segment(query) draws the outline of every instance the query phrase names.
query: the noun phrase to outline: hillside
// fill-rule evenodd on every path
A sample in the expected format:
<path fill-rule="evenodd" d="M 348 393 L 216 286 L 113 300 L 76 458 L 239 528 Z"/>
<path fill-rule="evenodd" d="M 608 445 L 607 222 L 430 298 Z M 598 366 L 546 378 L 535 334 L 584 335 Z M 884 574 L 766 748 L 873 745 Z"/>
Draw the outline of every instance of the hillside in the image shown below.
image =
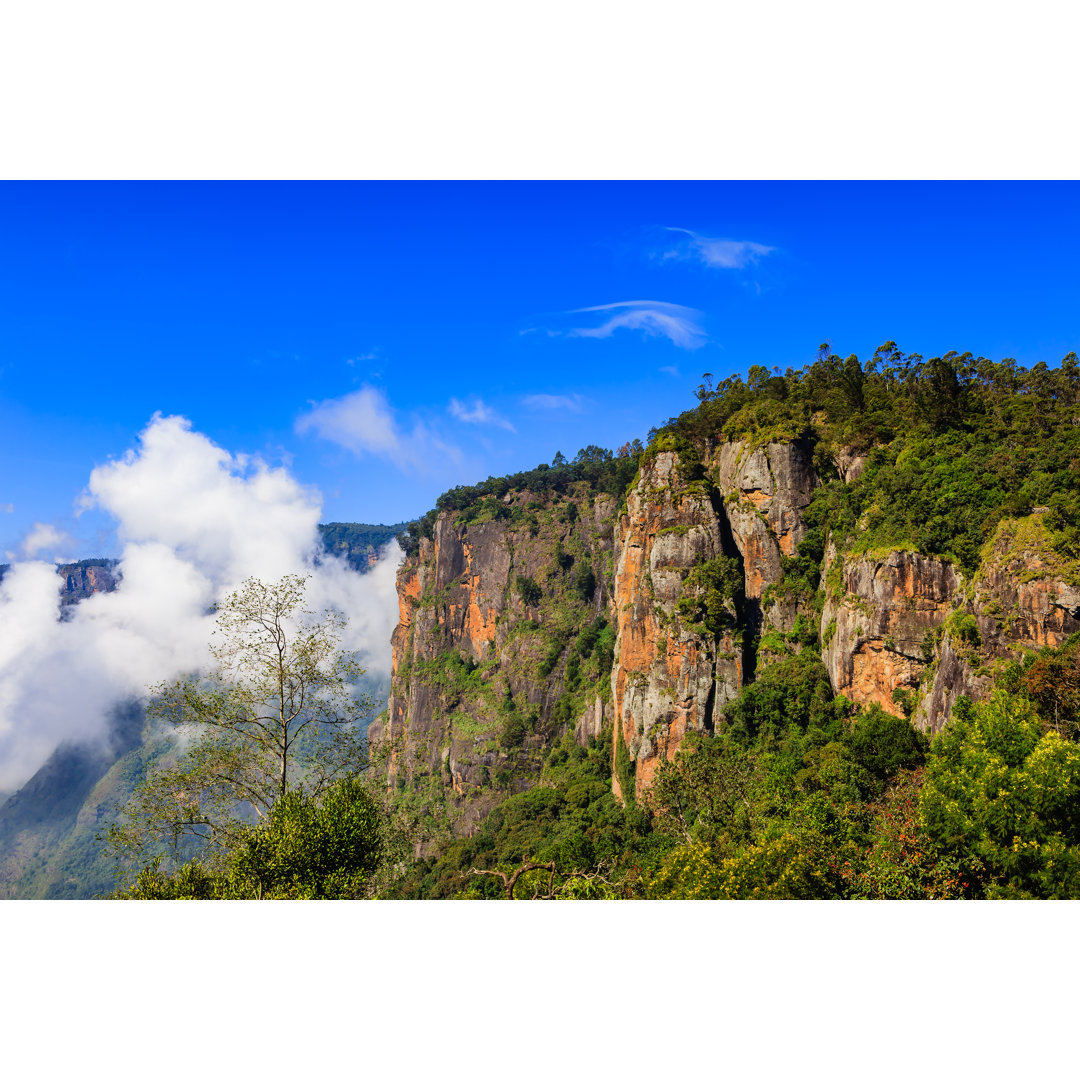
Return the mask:
<path fill-rule="evenodd" d="M 649 447 L 626 445 L 616 454 L 590 447 L 568 462 L 450 492 L 413 528 L 398 582 L 400 609 L 389 712 L 372 738 L 385 751 L 390 789 L 450 822 L 456 841 L 417 847 L 424 860 L 400 895 L 484 894 L 497 875 L 477 879 L 468 870 L 509 868 L 515 860 L 556 858 L 582 872 L 604 860 L 625 891 L 636 873 L 665 895 L 657 880 L 683 881 L 670 860 L 701 858 L 704 878 L 733 860 L 783 861 L 780 852 L 820 848 L 832 878 L 815 863 L 802 895 L 848 895 L 836 872 L 836 835 L 872 849 L 867 825 L 905 782 L 907 802 L 918 797 L 928 737 L 946 728 L 958 702 L 984 701 L 1037 650 L 1067 649 L 1080 624 L 1080 365 L 1072 354 L 1055 370 L 950 353 L 930 360 L 902 354 L 889 342 L 866 364 L 823 353 L 808 369 L 702 382 L 697 406 L 650 433 Z M 689 820 L 680 845 L 670 834 L 670 805 L 697 805 L 700 783 L 715 784 L 748 813 L 754 789 L 759 820 L 736 830 L 738 816 Z M 507 815 L 535 820 L 540 806 L 549 828 L 504 831 Z M 745 791 L 723 778 L 732 769 L 745 771 Z M 694 760 L 707 778 L 688 778 Z"/>

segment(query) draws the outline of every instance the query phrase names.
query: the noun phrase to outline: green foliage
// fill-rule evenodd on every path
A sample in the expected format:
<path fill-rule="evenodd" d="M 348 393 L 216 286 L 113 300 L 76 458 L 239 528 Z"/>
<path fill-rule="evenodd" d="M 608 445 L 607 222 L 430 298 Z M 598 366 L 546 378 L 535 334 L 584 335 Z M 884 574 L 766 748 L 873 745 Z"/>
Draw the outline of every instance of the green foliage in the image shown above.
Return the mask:
<path fill-rule="evenodd" d="M 916 730 L 907 719 L 894 716 L 875 704 L 863 710 L 858 716 L 847 737 L 847 742 L 856 761 L 873 776 L 882 781 L 903 769 L 914 769 L 923 763 L 928 745 L 926 737 Z"/>
<path fill-rule="evenodd" d="M 998 681 L 1002 689 L 1028 697 L 1045 725 L 1074 739 L 1080 736 L 1080 633 L 1072 636 L 1057 649 L 1047 647 L 1035 652 L 1029 652 L 1021 659 L 1014 661 L 1003 670 Z"/>
<path fill-rule="evenodd" d="M 690 623 L 703 625 L 709 634 L 716 636 L 735 625 L 735 605 L 741 603 L 743 591 L 743 575 L 739 560 L 732 557 L 721 556 L 695 566 L 687 575 L 676 608 L 679 615 Z"/>
<path fill-rule="evenodd" d="M 383 848 L 382 812 L 357 778 L 343 778 L 327 788 L 319 799 L 293 790 L 277 801 L 264 825 L 248 830 L 224 866 L 215 870 L 194 859 L 170 874 L 163 870 L 160 857 L 141 870 L 132 885 L 116 894 L 121 899 L 349 899 L 363 895 L 367 883 L 379 863 Z"/>
<path fill-rule="evenodd" d="M 636 775 L 626 742 L 620 726 L 616 731 L 615 740 L 615 750 L 614 771 L 617 778 L 624 803 L 628 805 L 633 804 L 635 797 L 635 789 Z"/>
<path fill-rule="evenodd" d="M 840 548 L 858 551 L 900 546 L 955 559 L 969 578 L 977 570 L 983 545 L 1000 519 L 1021 516 L 1043 505 L 1054 548 L 1068 560 L 1080 556 L 1080 493 L 1075 463 L 1080 455 L 1080 428 L 1073 421 L 1080 398 L 1080 363 L 1072 353 L 1054 370 L 1041 363 L 1028 371 L 1009 358 L 1000 362 L 953 352 L 929 359 L 903 353 L 889 341 L 863 366 L 854 355 L 843 359 L 823 348 L 815 362 L 802 370 L 766 378 L 754 368 L 746 382 L 736 375 L 714 387 L 708 379 L 698 390 L 699 406 L 668 421 L 654 436 L 648 452 L 689 444 L 701 451 L 727 438 L 759 443 L 804 437 L 814 446 L 869 454 L 863 473 L 849 485 L 835 479 L 819 488 L 804 517 L 810 525 L 827 527 Z M 829 456 L 815 453 L 823 468 Z"/>
<path fill-rule="evenodd" d="M 439 855 L 416 861 L 402 880 L 386 893 L 391 897 L 425 899 L 457 897 L 498 899 L 505 895 L 499 878 L 471 873 L 475 870 L 512 871 L 528 860 L 557 863 L 556 881 L 566 885 L 565 896 L 605 898 L 626 893 L 601 880 L 569 879 L 570 873 L 594 871 L 598 866 L 629 873 L 642 858 L 650 859 L 654 839 L 647 820 L 638 810 L 621 808 L 610 792 L 611 744 L 609 730 L 603 738 L 581 747 L 568 735 L 551 749 L 544 764 L 540 785 L 508 797 L 489 813 L 474 836 L 458 838 L 443 845 Z M 514 895 L 530 895 L 528 886 Z"/>
<path fill-rule="evenodd" d="M 734 733 L 751 740 L 762 736 L 778 739 L 791 725 L 804 731 L 811 723 L 836 732 L 843 706 L 834 706 L 832 689 L 827 670 L 819 657 L 809 650 L 802 650 L 797 655 L 783 659 L 764 668 L 757 680 L 745 687 L 737 699 L 725 706 L 724 714 Z"/>
<path fill-rule="evenodd" d="M 438 498 L 430 519 L 432 524 L 438 511 L 470 512 L 480 501 L 490 498 L 500 499 L 509 492 L 530 492 L 541 497 L 565 495 L 571 491 L 574 485 L 584 483 L 591 491 L 604 492 L 620 498 L 635 475 L 640 454 L 640 443 L 635 447 L 628 444 L 619 454 L 591 445 L 580 450 L 574 459 L 568 463 L 560 452 L 551 466 L 543 464 L 532 470 L 500 478 L 491 477 L 477 485 L 455 487 Z M 577 506 L 566 510 L 572 522 L 577 516 Z M 422 520 L 417 533 L 423 537 L 425 527 Z"/>
<path fill-rule="evenodd" d="M 515 580 L 515 588 L 526 607 L 534 607 L 539 604 L 542 594 L 540 586 L 530 576 L 518 574 Z"/>
<path fill-rule="evenodd" d="M 365 883 L 378 864 L 381 850 L 380 809 L 359 780 L 349 777 L 332 784 L 318 800 L 297 791 L 289 792 L 275 803 L 266 826 L 252 831 L 232 862 L 233 876 L 259 897 L 285 899 L 350 899 L 361 895 Z"/>
<path fill-rule="evenodd" d="M 587 562 L 581 561 L 575 565 L 571 578 L 571 586 L 574 593 L 583 601 L 587 603 L 591 601 L 596 585 L 596 579 L 591 565 Z"/>
<path fill-rule="evenodd" d="M 1006 897 L 1073 898 L 1080 896 L 1080 747 L 1053 731 L 1045 731 L 1037 712 L 1029 699 L 997 689 L 987 701 L 954 708 L 952 720 L 931 747 L 920 803 L 920 815 L 931 838 L 948 854 L 974 853 L 985 865 L 989 879 L 986 895 Z"/>

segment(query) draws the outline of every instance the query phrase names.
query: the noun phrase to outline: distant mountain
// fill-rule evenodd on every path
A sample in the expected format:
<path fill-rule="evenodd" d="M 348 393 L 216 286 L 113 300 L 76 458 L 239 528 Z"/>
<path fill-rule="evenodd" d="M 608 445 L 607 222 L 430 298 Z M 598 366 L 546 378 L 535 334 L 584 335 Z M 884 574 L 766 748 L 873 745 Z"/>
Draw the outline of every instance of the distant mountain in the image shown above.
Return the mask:
<path fill-rule="evenodd" d="M 409 523 L 404 522 L 393 525 L 381 525 L 335 522 L 318 525 L 325 549 L 332 554 L 343 555 L 354 569 L 364 572 L 377 561 L 379 551 L 405 529 Z"/>
<path fill-rule="evenodd" d="M 114 572 L 119 560 L 100 558 L 90 558 L 57 566 L 57 573 L 61 580 L 61 603 L 66 605 L 76 602 L 98 592 L 108 592 L 116 588 L 119 579 Z M 0 564 L 0 581 L 10 568 L 10 564 Z"/>

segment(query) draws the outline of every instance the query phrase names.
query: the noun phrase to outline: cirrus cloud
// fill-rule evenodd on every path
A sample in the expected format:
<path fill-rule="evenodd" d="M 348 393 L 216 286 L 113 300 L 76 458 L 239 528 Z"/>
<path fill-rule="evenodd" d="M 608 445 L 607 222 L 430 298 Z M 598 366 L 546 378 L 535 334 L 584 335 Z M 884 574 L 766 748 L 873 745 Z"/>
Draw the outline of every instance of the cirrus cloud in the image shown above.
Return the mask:
<path fill-rule="evenodd" d="M 694 259 L 713 269 L 743 269 L 756 263 L 777 249 L 754 241 L 704 236 L 687 229 L 675 227 L 666 227 L 666 231 L 684 234 L 690 239 L 681 243 L 675 248 L 664 252 L 663 259 Z"/>
<path fill-rule="evenodd" d="M 708 339 L 699 322 L 701 312 L 685 306 L 661 301 L 635 300 L 593 306 L 574 310 L 569 314 L 611 313 L 609 317 L 598 326 L 573 328 L 568 333 L 569 337 L 608 338 L 620 329 L 639 330 L 647 337 L 666 337 L 677 347 L 693 350 L 701 347 Z"/>

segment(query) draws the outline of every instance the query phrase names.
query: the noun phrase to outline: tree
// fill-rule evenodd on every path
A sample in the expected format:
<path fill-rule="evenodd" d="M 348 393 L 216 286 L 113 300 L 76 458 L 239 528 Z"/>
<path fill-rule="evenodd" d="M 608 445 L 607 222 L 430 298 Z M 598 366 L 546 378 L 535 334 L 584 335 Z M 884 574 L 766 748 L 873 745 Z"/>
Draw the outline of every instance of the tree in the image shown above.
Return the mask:
<path fill-rule="evenodd" d="M 250 578 L 218 606 L 210 669 L 152 688 L 148 715 L 174 727 L 188 742 L 187 752 L 172 764 L 152 770 L 124 809 L 124 821 L 111 827 L 108 837 L 115 850 L 143 864 L 167 846 L 176 862 L 197 855 L 211 867 L 222 867 L 248 838 L 253 825 L 269 821 L 275 805 L 292 791 L 316 800 L 335 780 L 367 766 L 360 720 L 370 713 L 371 703 L 354 691 L 362 672 L 354 655 L 342 650 L 340 643 L 345 618 L 331 609 L 316 617 L 302 607 L 307 578 L 289 574 L 273 585 Z"/>
<path fill-rule="evenodd" d="M 920 819 L 939 850 L 950 856 L 974 855 L 983 862 L 992 879 L 986 892 L 993 898 L 1080 898 L 1080 748 L 1052 730 L 1046 732 L 1032 703 L 1025 697 L 997 689 L 988 700 L 974 704 L 958 698 L 950 723 L 931 745 L 920 802 Z"/>

